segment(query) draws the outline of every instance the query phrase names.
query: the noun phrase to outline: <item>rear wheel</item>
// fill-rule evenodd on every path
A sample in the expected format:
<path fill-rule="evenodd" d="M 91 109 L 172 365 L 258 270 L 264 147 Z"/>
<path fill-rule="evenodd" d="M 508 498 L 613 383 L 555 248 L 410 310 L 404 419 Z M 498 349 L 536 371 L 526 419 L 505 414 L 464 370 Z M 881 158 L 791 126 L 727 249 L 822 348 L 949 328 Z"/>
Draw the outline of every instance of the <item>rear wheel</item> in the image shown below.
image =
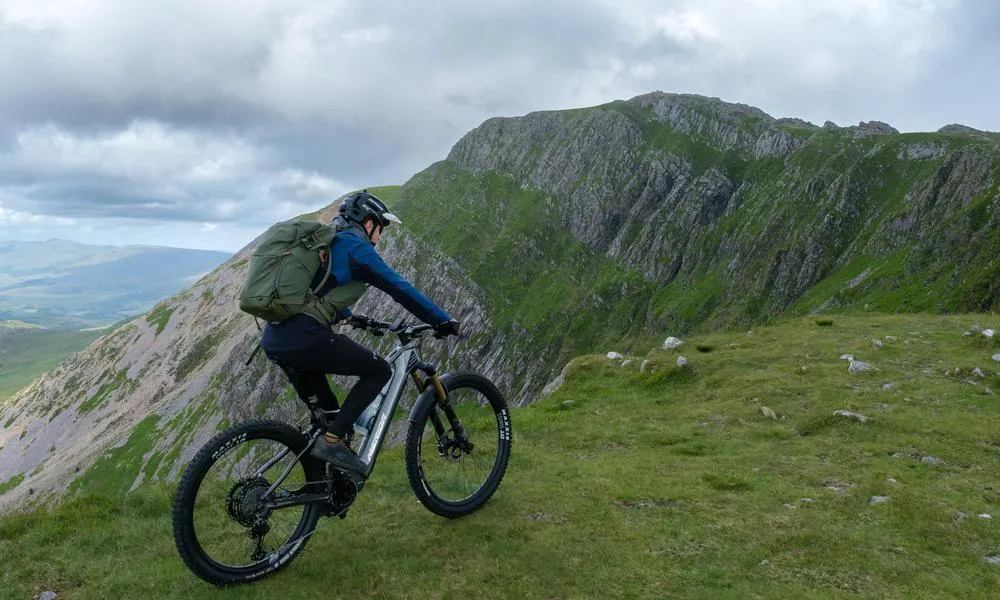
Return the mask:
<path fill-rule="evenodd" d="M 276 509 L 268 508 L 267 503 L 278 498 L 320 490 L 325 486 L 323 466 L 307 455 L 297 458 L 308 442 L 306 437 L 287 424 L 271 421 L 249 421 L 235 426 L 217 435 L 198 452 L 188 466 L 179 484 L 173 507 L 173 530 L 175 543 L 182 559 L 197 576 L 215 585 L 223 585 L 254 580 L 273 573 L 290 562 L 304 547 L 316 524 L 320 511 L 316 503 Z M 269 496 L 266 492 L 287 470 L 289 474 Z"/>
<path fill-rule="evenodd" d="M 433 513 L 450 518 L 466 515 L 481 507 L 495 493 L 505 474 L 511 452 L 511 424 L 509 411 L 501 395 L 491 381 L 479 375 L 465 373 L 445 376 L 441 379 L 461 429 L 457 430 L 439 401 L 427 402 L 418 412 L 409 426 L 406 444 L 406 464 L 410 484 L 421 503 Z"/>

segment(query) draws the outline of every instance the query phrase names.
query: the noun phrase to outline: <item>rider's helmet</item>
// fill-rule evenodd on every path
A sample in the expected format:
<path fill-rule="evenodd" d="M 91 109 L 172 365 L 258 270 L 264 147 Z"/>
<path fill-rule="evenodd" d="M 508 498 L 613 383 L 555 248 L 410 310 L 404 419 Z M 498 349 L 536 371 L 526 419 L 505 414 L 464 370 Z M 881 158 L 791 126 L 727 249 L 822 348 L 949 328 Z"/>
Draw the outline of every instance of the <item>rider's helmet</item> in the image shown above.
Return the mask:
<path fill-rule="evenodd" d="M 373 218 L 377 224 L 384 228 L 391 223 L 401 223 L 400 219 L 390 211 L 384 202 L 366 190 L 362 190 L 347 197 L 340 207 L 340 215 L 348 221 L 362 225 L 367 218 Z"/>

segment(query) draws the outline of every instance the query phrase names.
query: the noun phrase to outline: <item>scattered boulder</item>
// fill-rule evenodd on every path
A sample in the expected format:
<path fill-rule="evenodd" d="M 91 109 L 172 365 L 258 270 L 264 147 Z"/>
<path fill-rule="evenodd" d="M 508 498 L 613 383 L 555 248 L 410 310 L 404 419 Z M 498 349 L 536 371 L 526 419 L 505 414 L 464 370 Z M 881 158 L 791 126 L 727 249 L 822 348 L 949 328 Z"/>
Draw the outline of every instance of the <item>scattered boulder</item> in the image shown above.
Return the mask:
<path fill-rule="evenodd" d="M 796 509 L 797 507 L 796 505 L 788 503 L 786 503 L 782 506 L 787 509 Z"/>
<path fill-rule="evenodd" d="M 851 374 L 859 374 L 869 372 L 877 371 L 877 368 L 867 362 L 855 360 L 853 357 L 849 357 L 849 365 L 848 372 Z"/>
<path fill-rule="evenodd" d="M 965 331 L 967 332 L 963 333 L 963 337 L 970 337 L 974 335 L 973 332 L 969 331 Z"/>
<path fill-rule="evenodd" d="M 683 341 L 670 335 L 664 342 L 663 347 L 664 350 L 670 350 L 677 349 L 684 345 Z"/>
<path fill-rule="evenodd" d="M 997 353 L 991 356 L 994 361 L 1000 362 L 1000 353 Z"/>
<path fill-rule="evenodd" d="M 967 518 L 968 514 L 964 512 L 960 511 L 956 513 L 956 520 L 961 521 Z"/>
<path fill-rule="evenodd" d="M 890 335 L 886 335 L 888 336 L 885 336 L 886 341 L 892 342 L 896 342 L 899 341 L 899 338 L 895 336 Z"/>
<path fill-rule="evenodd" d="M 848 361 L 853 359 L 853 356 L 849 354 L 843 354 L 840 356 L 840 360 L 848 360 Z"/>
<path fill-rule="evenodd" d="M 944 463 L 944 461 L 937 457 L 931 456 L 925 456 L 921 458 L 921 462 L 925 464 L 938 465 Z"/>
<path fill-rule="evenodd" d="M 612 351 L 613 352 L 608 352 L 607 357 L 608 359 L 613 360 L 622 360 L 624 357 L 620 353 Z"/>
<path fill-rule="evenodd" d="M 873 339 L 872 342 L 873 349 L 878 350 L 885 348 L 883 342 L 877 339 Z"/>
<path fill-rule="evenodd" d="M 765 417 L 773 420 L 777 420 L 778 416 L 776 412 L 772 409 L 768 407 L 764 406 L 759 408 L 759 412 Z"/>
<path fill-rule="evenodd" d="M 802 498 L 801 497 L 800 502 L 807 503 L 814 503 L 817 501 L 814 499 L 810 498 L 806 497 L 808 498 Z"/>
<path fill-rule="evenodd" d="M 992 519 L 992 516 L 989 514 L 983 513 L 978 515 L 977 516 L 981 519 L 988 520 Z"/>
<path fill-rule="evenodd" d="M 882 387 L 882 389 L 887 391 L 893 389 L 897 387 L 897 383 L 893 382 L 885 383 Z"/>
<path fill-rule="evenodd" d="M 982 332 L 983 337 L 988 338 L 993 338 L 996 332 L 992 329 L 987 329 Z"/>
<path fill-rule="evenodd" d="M 626 359 L 628 360 L 624 360 L 621 364 L 621 367 L 626 368 L 624 367 L 628 367 L 635 362 L 631 359 Z"/>
<path fill-rule="evenodd" d="M 974 323 L 970 328 L 971 329 L 968 330 L 974 334 L 982 333 L 983 329 L 978 323 Z"/>
<path fill-rule="evenodd" d="M 891 498 L 890 496 L 872 496 L 869 501 L 869 505 L 875 505 L 884 504 L 889 502 Z"/>
<path fill-rule="evenodd" d="M 648 360 L 643 360 L 640 365 L 640 372 L 644 372 L 648 371 L 650 365 L 650 361 Z"/>
<path fill-rule="evenodd" d="M 841 494 L 854 485 L 854 484 L 833 479 L 828 479 L 824 481 L 824 488 L 827 489 L 833 490 Z"/>
<path fill-rule="evenodd" d="M 1000 565 L 1000 555 L 989 555 L 984 557 L 985 561 L 992 565 Z"/>
<path fill-rule="evenodd" d="M 973 369 L 972 374 L 974 376 L 981 378 L 985 378 L 985 374 L 984 373 L 981 369 L 977 367 L 977 368 Z"/>
<path fill-rule="evenodd" d="M 890 477 L 885 480 L 889 483 L 894 484 L 898 484 L 898 482 L 895 478 L 891 477 Z"/>
<path fill-rule="evenodd" d="M 37 600 L 56 600 L 57 596 L 56 592 L 48 591 L 43 591 L 37 596 Z"/>
<path fill-rule="evenodd" d="M 764 567 L 770 566 L 770 561 L 766 559 L 763 559 L 759 564 L 759 566 Z M 996 557 L 999 561 L 1000 561 L 1000 557 Z"/>
<path fill-rule="evenodd" d="M 857 420 L 862 423 L 868 422 L 871 419 L 862 414 L 846 410 L 838 410 L 834 412 L 834 416 L 839 416 L 851 419 Z"/>
<path fill-rule="evenodd" d="M 687 366 L 688 364 L 688 360 L 687 358 L 683 356 L 679 356 L 676 361 L 677 366 L 682 368 Z"/>

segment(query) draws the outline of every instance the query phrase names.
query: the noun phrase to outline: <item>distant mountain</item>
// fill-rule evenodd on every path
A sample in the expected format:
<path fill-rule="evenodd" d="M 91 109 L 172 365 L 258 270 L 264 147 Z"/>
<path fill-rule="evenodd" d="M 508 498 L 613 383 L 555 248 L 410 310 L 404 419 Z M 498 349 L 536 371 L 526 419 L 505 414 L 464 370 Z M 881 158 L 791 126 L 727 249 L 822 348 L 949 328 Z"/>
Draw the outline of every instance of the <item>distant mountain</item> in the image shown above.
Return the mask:
<path fill-rule="evenodd" d="M 63 240 L 51 240 L 43 242 L 0 242 L 0 320 L 12 319 L 57 329 L 76 329 L 104 327 L 147 310 L 160 300 L 187 287 L 201 276 L 223 263 L 231 255 L 221 252 L 154 246 L 105 246 L 89 245 Z"/>

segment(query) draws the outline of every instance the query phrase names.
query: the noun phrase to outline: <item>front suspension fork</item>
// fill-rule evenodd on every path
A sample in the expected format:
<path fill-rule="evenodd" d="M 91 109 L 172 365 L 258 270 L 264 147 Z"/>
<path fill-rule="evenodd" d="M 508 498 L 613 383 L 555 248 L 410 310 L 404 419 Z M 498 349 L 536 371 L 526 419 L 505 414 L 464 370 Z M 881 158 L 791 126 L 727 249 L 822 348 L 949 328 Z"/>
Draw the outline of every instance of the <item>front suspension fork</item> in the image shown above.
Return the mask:
<path fill-rule="evenodd" d="M 454 409 L 445 387 L 436 371 L 432 365 L 424 365 L 422 369 L 429 377 L 425 382 L 415 370 L 411 375 L 418 390 L 422 392 L 429 386 L 434 389 L 438 404 L 445 414 L 451 426 L 450 430 L 454 431 L 456 441 L 464 448 L 468 443 L 467 434 Z M 443 438 L 448 430 L 441 421 L 437 411 L 431 411 L 431 419 L 439 439 Z"/>

